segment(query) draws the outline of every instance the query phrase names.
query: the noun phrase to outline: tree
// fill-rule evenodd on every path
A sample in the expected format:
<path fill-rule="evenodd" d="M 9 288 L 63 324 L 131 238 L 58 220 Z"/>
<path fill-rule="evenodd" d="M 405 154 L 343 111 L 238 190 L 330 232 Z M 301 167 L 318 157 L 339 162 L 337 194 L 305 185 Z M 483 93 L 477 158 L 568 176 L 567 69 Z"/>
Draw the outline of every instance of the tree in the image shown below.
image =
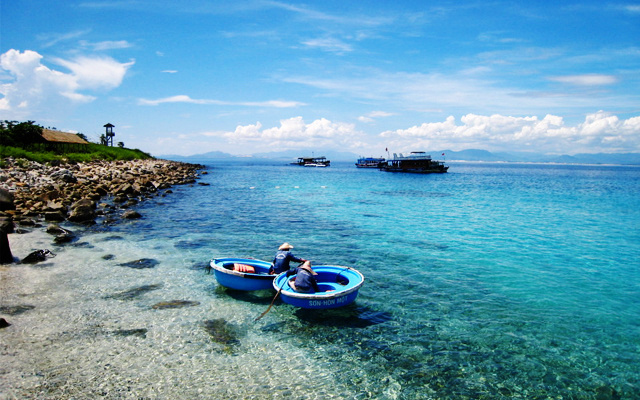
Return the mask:
<path fill-rule="evenodd" d="M 10 129 L 12 138 L 15 144 L 19 146 L 27 146 L 36 143 L 41 143 L 43 139 L 42 134 L 43 129 L 40 125 L 35 125 L 34 121 L 26 121 L 28 122 L 23 122 L 11 127 Z"/>
<path fill-rule="evenodd" d="M 77 136 L 86 141 L 89 142 L 89 141 L 85 134 L 81 133 L 76 133 L 76 137 Z"/>
<path fill-rule="evenodd" d="M 3 121 L 5 122 L 0 121 L 0 145 L 7 146 L 13 146 L 14 144 L 13 136 L 11 131 L 12 123 L 11 121 Z"/>
<path fill-rule="evenodd" d="M 124 143 L 122 142 L 118 142 L 117 144 L 119 148 L 124 148 Z"/>

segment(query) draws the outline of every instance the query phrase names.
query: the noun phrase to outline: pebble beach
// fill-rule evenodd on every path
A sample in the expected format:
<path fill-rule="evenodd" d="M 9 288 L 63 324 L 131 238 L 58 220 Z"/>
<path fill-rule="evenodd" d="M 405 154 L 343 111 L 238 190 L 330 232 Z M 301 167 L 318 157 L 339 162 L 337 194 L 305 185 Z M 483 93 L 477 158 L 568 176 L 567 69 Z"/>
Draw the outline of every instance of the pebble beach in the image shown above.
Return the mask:
<path fill-rule="evenodd" d="M 68 219 L 75 222 L 94 223 L 96 216 L 108 214 L 112 211 L 121 210 L 144 199 L 162 194 L 173 185 L 195 183 L 198 176 L 198 170 L 204 168 L 199 165 L 157 159 L 122 161 L 98 161 L 89 163 L 48 165 L 30 161 L 7 158 L 0 172 L 0 187 L 11 194 L 13 207 L 5 206 L 4 213 L 12 217 L 16 224 L 30 224 L 36 220 L 61 221 Z M 74 204 L 82 199 L 92 201 L 91 208 L 95 208 L 95 212 L 74 212 Z"/>

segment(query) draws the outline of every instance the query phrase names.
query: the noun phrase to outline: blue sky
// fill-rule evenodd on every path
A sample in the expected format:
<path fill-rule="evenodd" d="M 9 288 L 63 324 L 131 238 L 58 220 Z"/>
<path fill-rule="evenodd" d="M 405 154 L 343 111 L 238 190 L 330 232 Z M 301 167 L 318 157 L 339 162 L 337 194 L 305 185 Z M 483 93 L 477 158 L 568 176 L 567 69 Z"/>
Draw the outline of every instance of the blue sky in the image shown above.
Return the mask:
<path fill-rule="evenodd" d="M 107 122 L 114 123 L 115 141 L 156 155 L 171 154 L 189 155 L 221 150 L 236 155 L 296 149 L 302 155 L 330 150 L 348 151 L 362 155 L 383 155 L 386 147 L 392 152 L 485 149 L 491 151 L 529 151 L 553 154 L 640 152 L 640 2 L 632 1 L 403 1 L 238 1 L 90 0 L 13 0 L 0 2 L 0 120 L 35 121 L 42 126 L 83 133 L 92 141 L 97 141 Z"/>

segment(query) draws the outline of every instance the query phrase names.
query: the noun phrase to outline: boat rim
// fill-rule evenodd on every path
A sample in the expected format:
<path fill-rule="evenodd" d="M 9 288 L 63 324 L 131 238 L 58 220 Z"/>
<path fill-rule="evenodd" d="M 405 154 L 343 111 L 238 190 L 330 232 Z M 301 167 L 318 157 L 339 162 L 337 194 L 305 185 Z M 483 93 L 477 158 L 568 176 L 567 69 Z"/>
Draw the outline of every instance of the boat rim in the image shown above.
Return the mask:
<path fill-rule="evenodd" d="M 319 266 L 314 266 L 313 269 L 320 272 L 324 266 L 333 269 L 337 268 L 354 271 L 361 280 L 353 287 L 342 291 L 337 291 L 317 293 L 307 293 L 295 292 L 289 287 L 292 290 L 284 289 L 284 284 L 282 288 L 281 288 L 276 284 L 281 275 L 286 274 L 286 271 L 277 275 L 273 282 L 274 288 L 286 296 L 301 299 L 308 299 L 312 300 L 321 299 L 325 299 L 335 297 L 342 297 L 360 289 L 364 283 L 365 278 L 364 275 L 354 268 L 350 267 L 335 265 L 323 265 Z M 288 277 L 285 277 L 285 282 L 289 281 Z"/>
<path fill-rule="evenodd" d="M 230 275 L 241 277 L 257 279 L 274 279 L 277 275 L 270 274 L 248 273 L 226 269 L 221 265 L 219 265 L 215 262 L 222 260 L 243 260 L 248 261 L 245 263 L 250 265 L 250 262 L 256 262 L 262 264 L 269 265 L 271 264 L 263 260 L 253 259 L 229 258 L 217 258 L 210 261 L 210 265 L 215 271 Z"/>

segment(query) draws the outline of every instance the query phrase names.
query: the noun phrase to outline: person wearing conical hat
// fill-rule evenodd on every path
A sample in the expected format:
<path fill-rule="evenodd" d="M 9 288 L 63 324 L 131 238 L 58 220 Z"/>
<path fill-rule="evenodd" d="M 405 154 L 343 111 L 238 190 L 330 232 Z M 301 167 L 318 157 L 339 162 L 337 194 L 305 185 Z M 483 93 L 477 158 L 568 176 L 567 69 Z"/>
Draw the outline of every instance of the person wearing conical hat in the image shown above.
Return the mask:
<path fill-rule="evenodd" d="M 294 248 L 292 245 L 286 242 L 279 247 L 272 263 L 273 264 L 269 271 L 270 274 L 278 274 L 282 272 L 288 271 L 290 267 L 289 263 L 292 261 L 302 263 L 306 261 L 306 260 L 295 256 L 290 250 Z"/>
<path fill-rule="evenodd" d="M 290 281 L 289 280 L 289 285 L 297 292 L 311 293 L 320 292 L 318 285 L 317 280 L 314 276 L 319 275 L 312 269 L 310 261 L 306 261 L 295 269 L 296 277 Z M 286 274 L 289 275 L 289 272 Z"/>

